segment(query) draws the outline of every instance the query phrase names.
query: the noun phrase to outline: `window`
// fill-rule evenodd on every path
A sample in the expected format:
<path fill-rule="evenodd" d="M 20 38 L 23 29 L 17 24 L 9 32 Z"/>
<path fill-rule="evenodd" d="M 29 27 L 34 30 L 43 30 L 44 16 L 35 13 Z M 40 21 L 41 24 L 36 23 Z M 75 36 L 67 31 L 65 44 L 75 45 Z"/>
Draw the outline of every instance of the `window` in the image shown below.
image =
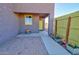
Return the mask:
<path fill-rule="evenodd" d="M 32 16 L 26 16 L 25 19 L 25 25 L 32 25 Z"/>

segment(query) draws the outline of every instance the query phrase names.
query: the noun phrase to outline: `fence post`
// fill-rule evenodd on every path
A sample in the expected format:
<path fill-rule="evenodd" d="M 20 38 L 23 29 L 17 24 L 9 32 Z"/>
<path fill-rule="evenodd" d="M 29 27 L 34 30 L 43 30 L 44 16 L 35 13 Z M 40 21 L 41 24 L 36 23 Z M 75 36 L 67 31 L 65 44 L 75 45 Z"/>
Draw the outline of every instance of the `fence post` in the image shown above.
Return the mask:
<path fill-rule="evenodd" d="M 68 43 L 69 36 L 70 30 L 71 21 L 71 17 L 69 15 L 67 25 L 66 36 L 66 43 Z"/>
<path fill-rule="evenodd" d="M 55 36 L 56 38 L 57 30 L 57 20 L 55 20 Z"/>

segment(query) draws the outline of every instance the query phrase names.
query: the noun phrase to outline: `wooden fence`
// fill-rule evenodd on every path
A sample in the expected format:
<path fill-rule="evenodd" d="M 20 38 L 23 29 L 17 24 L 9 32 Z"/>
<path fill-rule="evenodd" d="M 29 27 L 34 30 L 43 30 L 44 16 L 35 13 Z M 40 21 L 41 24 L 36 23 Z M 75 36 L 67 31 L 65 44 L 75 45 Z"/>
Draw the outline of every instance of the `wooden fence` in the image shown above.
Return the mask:
<path fill-rule="evenodd" d="M 75 16 L 71 17 L 69 16 L 68 18 L 62 19 L 56 19 L 55 26 L 55 38 L 57 36 L 61 37 L 63 42 L 67 42 L 65 43 L 70 44 L 74 46 L 78 46 L 79 48 L 79 16 Z"/>

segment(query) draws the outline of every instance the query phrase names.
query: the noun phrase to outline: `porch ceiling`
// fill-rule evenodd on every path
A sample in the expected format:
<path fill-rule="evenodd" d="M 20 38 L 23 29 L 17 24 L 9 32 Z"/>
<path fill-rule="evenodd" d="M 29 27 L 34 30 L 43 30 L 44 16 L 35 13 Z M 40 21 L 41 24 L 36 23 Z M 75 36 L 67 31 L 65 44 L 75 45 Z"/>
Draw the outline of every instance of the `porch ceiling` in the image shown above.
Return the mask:
<path fill-rule="evenodd" d="M 15 12 L 13 13 L 20 14 L 28 14 L 39 15 L 39 16 L 44 18 L 48 16 L 50 14 L 48 13 L 35 13 L 23 12 Z"/>

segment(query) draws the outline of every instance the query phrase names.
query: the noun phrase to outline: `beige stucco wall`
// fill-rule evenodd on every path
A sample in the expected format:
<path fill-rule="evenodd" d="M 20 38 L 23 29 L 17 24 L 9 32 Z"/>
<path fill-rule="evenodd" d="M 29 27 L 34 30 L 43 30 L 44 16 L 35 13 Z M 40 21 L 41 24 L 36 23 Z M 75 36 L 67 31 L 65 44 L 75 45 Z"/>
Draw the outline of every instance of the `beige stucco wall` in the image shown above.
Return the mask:
<path fill-rule="evenodd" d="M 4 3 L 0 3 L 0 43 L 4 42 L 10 39 L 18 34 L 19 27 L 18 22 L 18 20 L 12 10 L 13 10 L 12 7 L 13 9 L 13 5 L 11 4 Z"/>
<path fill-rule="evenodd" d="M 28 29 L 32 32 L 39 32 L 39 15 L 30 14 L 26 14 L 25 13 L 21 14 L 16 14 L 18 19 L 19 19 L 20 31 L 20 33 L 26 33 L 24 32 Z M 33 19 L 32 21 L 32 25 L 28 26 L 30 25 L 25 25 L 25 16 L 28 15 L 32 15 Z"/>
<path fill-rule="evenodd" d="M 49 19 L 48 32 L 49 34 L 53 32 L 53 28 L 54 14 L 54 3 L 20 3 L 12 5 L 14 6 L 13 10 L 14 12 L 27 13 L 49 13 Z"/>
<path fill-rule="evenodd" d="M 0 3 L 0 43 L 1 43 L 9 39 L 10 39 L 18 34 L 21 29 L 20 26 L 22 26 L 20 23 L 19 19 L 18 19 L 14 13 L 14 12 L 18 12 L 23 13 L 21 12 L 28 13 L 49 13 L 49 29 L 48 30 L 49 34 L 53 32 L 52 28 L 53 29 L 54 12 L 54 4 L 52 3 L 42 3 L 44 4 L 38 3 L 15 3 L 17 4 L 12 3 L 14 4 L 10 3 L 12 4 L 6 3 L 2 3 L 4 4 Z M 39 28 L 38 29 L 39 23 L 38 24 L 39 16 L 38 15 L 34 15 L 34 20 L 33 25 L 29 28 L 35 28 L 31 30 L 33 30 L 33 32 L 37 32 L 36 31 L 38 32 Z M 24 26 L 25 28 L 27 27 L 25 26 Z"/>
<path fill-rule="evenodd" d="M 17 12 L 26 12 L 39 13 L 51 13 L 53 9 L 53 5 L 55 4 L 51 3 L 17 3 L 19 4 L 14 4 L 14 11 Z"/>

